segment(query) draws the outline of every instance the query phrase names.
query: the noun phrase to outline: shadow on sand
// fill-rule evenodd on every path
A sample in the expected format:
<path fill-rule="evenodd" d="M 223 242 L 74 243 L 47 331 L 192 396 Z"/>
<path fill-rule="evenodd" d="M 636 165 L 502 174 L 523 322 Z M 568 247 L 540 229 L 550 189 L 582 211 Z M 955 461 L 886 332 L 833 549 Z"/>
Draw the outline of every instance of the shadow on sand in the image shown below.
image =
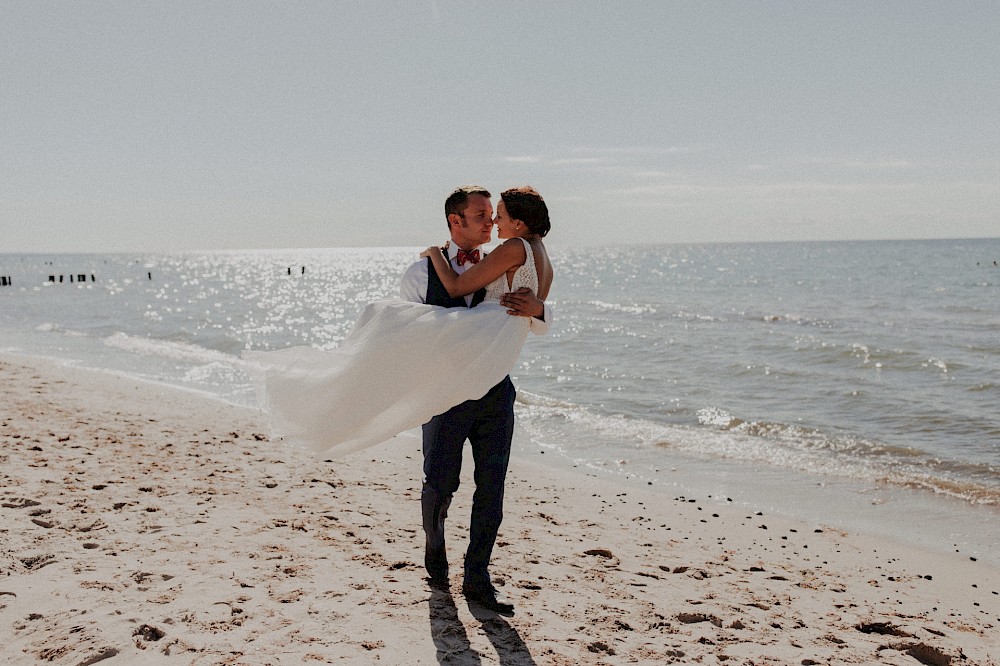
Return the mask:
<path fill-rule="evenodd" d="M 429 618 L 432 638 L 437 649 L 438 663 L 462 666 L 478 665 L 482 663 L 481 655 L 472 648 L 464 625 L 459 617 L 454 599 L 449 591 L 434 589 L 429 599 Z M 483 632 L 495 648 L 500 666 L 537 666 L 535 661 L 517 631 L 498 614 L 470 603 L 469 612 L 480 622 Z"/>

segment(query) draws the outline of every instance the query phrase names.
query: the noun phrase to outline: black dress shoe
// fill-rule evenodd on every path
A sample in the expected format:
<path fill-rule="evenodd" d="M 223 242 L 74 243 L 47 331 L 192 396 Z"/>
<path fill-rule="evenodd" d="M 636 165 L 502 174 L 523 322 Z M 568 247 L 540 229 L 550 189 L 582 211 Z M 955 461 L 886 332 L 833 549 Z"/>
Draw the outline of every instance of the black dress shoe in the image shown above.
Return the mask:
<path fill-rule="evenodd" d="M 444 575 L 429 575 L 426 580 L 431 588 L 446 591 L 450 589 L 450 581 L 446 572 Z"/>
<path fill-rule="evenodd" d="M 428 573 L 429 581 L 432 586 L 447 588 L 449 584 L 449 567 L 446 555 L 444 549 L 434 549 L 428 548 L 425 553 L 425 567 Z"/>
<path fill-rule="evenodd" d="M 462 589 L 463 593 L 467 600 L 474 602 L 486 609 L 502 614 L 512 615 L 514 611 L 514 605 L 501 595 L 492 584 L 488 584 L 473 585 L 465 584 Z"/>

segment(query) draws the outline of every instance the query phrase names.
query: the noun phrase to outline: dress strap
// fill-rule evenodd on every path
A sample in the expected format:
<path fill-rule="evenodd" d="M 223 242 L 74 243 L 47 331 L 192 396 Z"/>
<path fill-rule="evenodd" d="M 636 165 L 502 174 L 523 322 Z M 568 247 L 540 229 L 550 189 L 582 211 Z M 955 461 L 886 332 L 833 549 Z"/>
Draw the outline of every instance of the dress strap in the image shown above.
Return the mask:
<path fill-rule="evenodd" d="M 528 264 L 529 262 L 533 265 L 534 264 L 533 253 L 530 243 L 522 237 L 523 238 L 519 238 L 524 245 L 526 253 L 525 263 Z"/>

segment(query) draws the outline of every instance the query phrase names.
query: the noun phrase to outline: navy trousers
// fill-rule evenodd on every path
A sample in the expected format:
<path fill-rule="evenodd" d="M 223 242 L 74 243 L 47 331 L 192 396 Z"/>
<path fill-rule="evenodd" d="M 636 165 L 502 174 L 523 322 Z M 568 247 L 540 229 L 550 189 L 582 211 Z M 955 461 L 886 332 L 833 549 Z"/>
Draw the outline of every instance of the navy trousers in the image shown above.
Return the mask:
<path fill-rule="evenodd" d="M 482 398 L 461 403 L 423 425 L 424 479 L 421 496 L 423 520 L 428 554 L 431 560 L 436 559 L 437 574 L 448 568 L 444 559 L 445 539 L 445 522 L 452 497 L 459 487 L 464 443 L 470 441 L 474 464 L 475 488 L 470 526 L 470 538 L 465 560 L 465 582 L 471 584 L 489 584 L 488 567 L 503 513 L 504 484 L 509 461 L 514 422 L 513 408 L 516 392 L 510 378 L 506 377 Z M 435 576 L 428 562 L 428 571 Z"/>

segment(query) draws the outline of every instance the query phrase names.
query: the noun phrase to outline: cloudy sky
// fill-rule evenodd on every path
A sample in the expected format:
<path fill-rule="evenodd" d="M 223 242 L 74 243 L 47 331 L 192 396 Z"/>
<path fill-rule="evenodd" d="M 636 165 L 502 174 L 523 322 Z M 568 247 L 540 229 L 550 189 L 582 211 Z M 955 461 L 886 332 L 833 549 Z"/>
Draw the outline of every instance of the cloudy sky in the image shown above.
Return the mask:
<path fill-rule="evenodd" d="M 529 182 L 543 193 L 553 214 L 552 244 L 640 243 L 1000 236 L 1000 14 L 994 1 L 718 2 L 378 0 L 294 2 L 0 0 L 0 252 L 107 251 L 430 244 L 445 237 L 443 200 L 456 185 L 477 182 L 495 191 Z"/>

